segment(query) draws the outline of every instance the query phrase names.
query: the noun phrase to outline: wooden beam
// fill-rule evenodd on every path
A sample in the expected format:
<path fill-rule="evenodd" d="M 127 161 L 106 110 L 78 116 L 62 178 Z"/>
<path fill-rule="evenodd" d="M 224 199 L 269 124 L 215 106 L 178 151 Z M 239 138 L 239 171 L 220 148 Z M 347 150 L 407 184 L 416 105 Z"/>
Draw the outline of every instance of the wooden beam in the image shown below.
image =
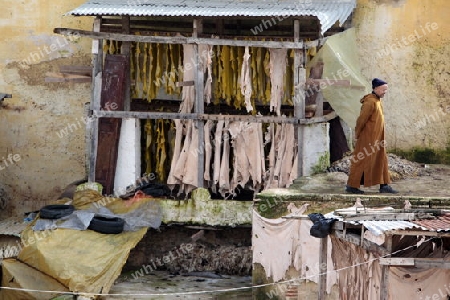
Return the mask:
<path fill-rule="evenodd" d="M 446 238 L 450 238 L 450 233 L 446 232 L 441 232 L 422 230 L 410 230 L 407 229 L 403 230 L 389 230 L 389 233 L 395 235 L 415 236 L 424 236 L 435 237 Z"/>
<path fill-rule="evenodd" d="M 103 57 L 103 40 L 93 40 L 92 45 L 93 60 L 92 83 L 92 90 L 90 107 L 91 113 L 100 110 L 101 91 L 102 81 Z M 89 162 L 88 173 L 88 182 L 95 182 L 95 175 L 96 161 L 98 146 L 98 119 L 94 118 L 87 128 L 89 132 L 90 140 L 86 142 L 88 143 L 87 152 L 87 157 L 86 161 Z M 102 19 L 101 17 L 95 17 L 93 25 L 93 31 L 97 32 L 100 30 Z"/>
<path fill-rule="evenodd" d="M 380 265 L 385 266 L 414 266 L 414 258 L 410 258 L 396 257 L 394 258 L 390 257 L 388 258 L 380 258 Z"/>
<path fill-rule="evenodd" d="M 301 49 L 294 49 L 294 93 L 293 97 L 294 101 L 294 116 L 299 120 L 305 119 L 305 97 L 304 88 L 301 82 L 303 78 L 301 65 L 302 63 Z M 303 147 L 304 143 L 304 127 L 299 125 L 295 127 L 295 134 L 297 138 L 297 176 L 299 177 L 303 176 L 303 161 L 304 151 Z M 300 42 L 300 24 L 299 20 L 294 20 L 294 42 Z"/>
<path fill-rule="evenodd" d="M 400 220 L 407 221 L 414 220 L 416 214 L 412 213 L 395 213 L 397 214 L 391 213 L 372 213 L 374 214 L 366 213 L 360 213 L 362 214 L 352 215 L 347 215 L 343 216 L 345 222 L 346 221 L 358 221 L 362 220 L 366 221 L 373 220 L 377 221 L 382 220 Z"/>
<path fill-rule="evenodd" d="M 176 82 L 176 86 L 178 87 L 187 86 L 193 86 L 195 85 L 195 81 L 186 81 L 182 82 Z"/>
<path fill-rule="evenodd" d="M 390 252 L 385 248 L 365 239 L 364 240 L 361 247 L 361 239 L 362 238 L 358 235 L 351 233 L 346 233 L 344 238 L 344 233 L 340 231 L 335 231 L 334 234 L 337 238 L 347 241 L 358 246 L 359 246 L 368 251 L 374 253 L 379 256 L 385 256 L 389 254 Z"/>
<path fill-rule="evenodd" d="M 328 253 L 327 249 L 328 243 L 328 237 L 325 237 L 320 239 L 319 252 L 319 270 L 320 276 L 319 274 L 318 293 L 318 300 L 325 300 L 326 296 L 327 280 L 327 259 Z"/>
<path fill-rule="evenodd" d="M 170 37 L 164 36 L 144 36 L 128 34 L 112 33 L 89 31 L 65 28 L 55 28 L 54 33 L 68 36 L 72 35 L 84 37 L 88 37 L 94 39 L 104 39 L 122 41 L 151 43 L 174 44 L 194 44 L 219 45 L 238 46 L 243 47 L 247 46 L 252 47 L 277 48 L 297 49 L 301 49 L 305 46 L 303 42 L 273 41 L 261 41 L 239 40 L 208 38 L 183 37 L 177 36 Z"/>
<path fill-rule="evenodd" d="M 60 72 L 63 73 L 69 74 L 82 75 L 91 77 L 92 75 L 92 66 L 88 66 L 70 65 L 63 65 L 59 67 Z"/>
<path fill-rule="evenodd" d="M 47 72 L 45 75 L 45 82 L 64 82 L 85 83 L 92 83 L 92 79 L 91 76 L 80 75 L 72 74 L 68 74 L 52 72 Z"/>
<path fill-rule="evenodd" d="M 204 114 L 204 81 L 203 62 L 202 53 L 200 53 L 199 46 L 198 44 L 194 44 L 194 58 L 196 66 L 195 73 L 195 104 L 194 109 L 196 114 Z M 203 188 L 204 184 L 205 155 L 204 146 L 204 124 L 203 120 L 196 119 L 195 123 L 198 136 L 198 150 L 197 182 L 197 187 Z M 198 34 L 202 32 L 202 19 L 193 19 L 193 38 L 197 38 Z"/>
<path fill-rule="evenodd" d="M 396 257 L 392 258 L 380 258 L 380 265 L 385 266 L 392 266 L 411 267 L 429 269 L 433 268 L 444 269 L 450 269 L 450 262 L 448 259 L 438 258 L 413 258 Z"/>
<path fill-rule="evenodd" d="M 126 70 L 126 74 L 130 74 L 125 78 L 125 94 L 124 109 L 125 111 L 129 111 L 131 107 L 131 73 L 130 64 L 128 64 L 128 70 Z M 128 16 L 122 16 L 122 33 L 127 34 L 131 33 L 130 32 L 130 17 Z M 121 54 L 126 55 L 129 60 L 131 53 L 131 42 L 123 42 L 121 46 Z"/>
<path fill-rule="evenodd" d="M 257 123 L 271 123 L 306 124 L 321 123 L 326 121 L 335 117 L 336 113 L 331 113 L 323 117 L 300 120 L 294 117 L 272 116 L 235 115 L 223 115 L 197 114 L 193 113 L 189 114 L 183 113 L 150 112 L 134 111 L 115 111 L 97 110 L 93 112 L 96 117 L 123 118 L 153 119 L 172 119 L 189 120 L 187 119 L 196 120 L 212 120 L 216 121 L 220 120 L 231 121 L 241 121 Z"/>
<path fill-rule="evenodd" d="M 381 272 L 380 293 L 380 300 L 388 300 L 389 298 L 389 283 L 388 285 L 389 277 L 389 267 L 385 265 L 381 265 Z M 393 245 L 392 240 L 392 235 L 385 234 L 385 246 L 389 254 L 391 254 Z"/>
<path fill-rule="evenodd" d="M 439 258 L 414 258 L 414 266 L 417 268 L 433 268 L 446 269 L 450 269 L 450 261 L 448 260 L 443 259 Z"/>
<path fill-rule="evenodd" d="M 316 105 L 315 117 L 322 117 L 323 115 L 323 107 L 324 99 L 323 95 L 322 90 L 319 90 L 316 100 Z"/>

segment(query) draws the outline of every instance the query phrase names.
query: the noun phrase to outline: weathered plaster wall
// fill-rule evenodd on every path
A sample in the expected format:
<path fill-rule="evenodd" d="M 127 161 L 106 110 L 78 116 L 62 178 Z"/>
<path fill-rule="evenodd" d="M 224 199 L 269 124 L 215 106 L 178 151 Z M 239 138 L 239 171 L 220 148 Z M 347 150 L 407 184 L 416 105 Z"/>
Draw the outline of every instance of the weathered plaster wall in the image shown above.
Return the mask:
<path fill-rule="evenodd" d="M 68 38 L 53 34 L 53 27 L 73 27 L 87 29 L 92 28 L 92 18 L 75 18 L 62 15 L 86 1 L 82 0 L 44 1 L 20 1 L 4 0 L 2 4 L 2 17 L 0 21 L 0 41 L 3 46 L 0 49 L 0 93 L 8 93 L 14 96 L 10 99 L 5 99 L 0 111 L 0 194 L 2 206 L 0 217 L 10 214 L 34 210 L 55 199 L 66 185 L 85 176 L 85 132 L 84 125 L 71 127 L 73 131 L 61 137 L 61 130 L 71 123 L 79 123 L 82 119 L 85 103 L 90 101 L 90 84 L 58 83 L 45 83 L 45 72 L 58 72 L 61 65 L 90 65 L 90 39 L 81 38 Z"/>
<path fill-rule="evenodd" d="M 356 28 L 360 55 L 362 60 L 363 72 L 367 79 L 378 77 L 384 78 L 390 85 L 390 89 L 385 98 L 385 114 L 386 118 L 388 147 L 406 149 L 417 146 L 438 149 L 442 149 L 450 145 L 450 71 L 450 63 L 448 59 L 450 52 L 450 24 L 448 20 L 450 12 L 450 2 L 446 0 L 425 1 L 421 0 L 357 0 L 357 6 L 353 18 L 353 26 Z"/>

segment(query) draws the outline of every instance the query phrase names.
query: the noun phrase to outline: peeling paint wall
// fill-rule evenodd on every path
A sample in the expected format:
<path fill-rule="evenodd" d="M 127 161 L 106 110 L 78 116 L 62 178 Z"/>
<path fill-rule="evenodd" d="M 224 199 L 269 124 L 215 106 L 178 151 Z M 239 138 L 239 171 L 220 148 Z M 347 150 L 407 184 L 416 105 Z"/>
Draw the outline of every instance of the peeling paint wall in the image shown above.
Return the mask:
<path fill-rule="evenodd" d="M 79 18 L 63 16 L 67 11 L 82 4 L 85 0 L 67 1 L 17 1 L 7 0 L 2 2 L 2 17 L 0 21 L 0 40 L 3 45 L 0 49 L 0 93 L 12 94 L 13 98 L 4 100 L 0 112 L 0 194 L 2 198 L 1 204 L 0 217 L 36 210 L 57 198 L 64 187 L 73 181 L 85 177 L 85 127 L 82 121 L 85 103 L 90 101 L 90 83 L 45 83 L 45 72 L 58 72 L 61 65 L 91 65 L 90 50 L 91 40 L 77 37 L 67 38 L 52 33 L 55 27 L 74 27 L 88 30 L 92 28 L 92 18 L 87 17 Z M 74 123 L 65 134 L 60 131 Z"/>
<path fill-rule="evenodd" d="M 435 149 L 442 149 L 450 145 L 450 63 L 448 59 L 450 52 L 450 24 L 448 20 L 450 13 L 450 2 L 446 0 L 425 1 L 421 0 L 358 0 L 352 21 L 357 33 L 360 55 L 362 60 L 363 74 L 369 79 L 376 77 L 384 78 L 389 84 L 390 88 L 386 96 L 384 105 L 387 129 L 386 133 L 389 148 L 407 149 L 413 147 L 427 147 Z"/>

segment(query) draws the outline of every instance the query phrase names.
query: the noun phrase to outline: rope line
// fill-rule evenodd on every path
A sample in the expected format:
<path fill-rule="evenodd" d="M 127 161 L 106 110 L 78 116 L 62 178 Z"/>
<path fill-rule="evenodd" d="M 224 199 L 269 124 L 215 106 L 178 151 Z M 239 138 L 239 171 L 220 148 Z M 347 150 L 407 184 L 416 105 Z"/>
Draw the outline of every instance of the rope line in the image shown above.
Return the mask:
<path fill-rule="evenodd" d="M 40 290 L 20 288 L 6 287 L 0 287 L 0 289 L 9 290 L 29 292 L 48 293 L 69 295 L 93 297 L 94 296 L 112 296 L 110 297 L 119 296 L 176 296 L 187 295 L 210 294 L 228 292 L 252 289 L 291 283 L 297 281 L 304 280 L 334 272 L 339 272 L 373 262 L 374 261 L 405 251 L 411 248 L 415 247 L 415 245 L 411 245 L 407 247 L 396 251 L 392 253 L 349 266 L 312 275 L 271 283 L 261 284 L 252 286 L 248 286 L 233 288 L 213 290 L 207 290 L 186 292 L 164 293 L 134 293 L 136 294 L 131 293 L 123 294 L 125 293 L 115 294 L 87 293 L 81 292 L 60 291 L 56 291 Z M 425 243 L 434 239 L 435 238 L 429 238 L 421 243 Z"/>

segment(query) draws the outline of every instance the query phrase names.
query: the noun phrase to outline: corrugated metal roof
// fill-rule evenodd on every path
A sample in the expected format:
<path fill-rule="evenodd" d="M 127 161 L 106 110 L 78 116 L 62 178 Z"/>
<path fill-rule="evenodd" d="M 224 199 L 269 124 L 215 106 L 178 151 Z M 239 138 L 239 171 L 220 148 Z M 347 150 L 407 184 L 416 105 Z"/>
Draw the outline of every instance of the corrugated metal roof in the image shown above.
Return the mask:
<path fill-rule="evenodd" d="M 344 221 L 344 218 L 342 216 L 336 215 L 332 212 L 325 215 L 323 215 L 327 218 L 334 218 L 340 221 L 343 221 L 350 224 L 355 225 L 362 225 L 370 231 L 376 235 L 379 235 L 391 230 L 398 230 L 414 228 L 425 230 L 428 229 L 418 224 L 411 222 L 407 221 L 391 220 L 368 220 L 348 221 Z"/>
<path fill-rule="evenodd" d="M 409 221 L 360 221 L 357 223 L 361 224 L 370 231 L 376 235 L 380 235 L 384 233 L 385 232 L 392 230 L 399 230 L 415 228 L 419 229 L 426 230 L 426 228 Z"/>
<path fill-rule="evenodd" d="M 414 223 L 425 228 L 430 231 L 438 231 L 436 232 L 445 231 L 450 231 L 450 214 L 445 214 L 440 216 L 435 219 L 429 219 L 417 220 L 411 221 Z"/>
<path fill-rule="evenodd" d="M 450 213 L 444 214 L 433 219 L 420 219 L 408 221 L 390 220 L 367 220 L 349 221 L 345 221 L 343 217 L 335 214 L 333 212 L 325 215 L 326 218 L 334 218 L 341 221 L 354 225 L 362 225 L 374 234 L 379 235 L 385 232 L 393 230 L 418 229 L 428 231 L 434 231 L 438 232 L 445 231 L 450 231 Z"/>
<path fill-rule="evenodd" d="M 344 23 L 352 12 L 356 5 L 356 0 L 261 0 L 218 0 L 206 1 L 184 0 L 113 0 L 90 0 L 77 8 L 67 13 L 69 15 L 82 16 L 103 15 L 154 16 L 177 17 L 187 16 L 200 17 L 278 17 L 301 16 L 316 16 L 322 25 L 322 34 L 337 22 Z"/>

